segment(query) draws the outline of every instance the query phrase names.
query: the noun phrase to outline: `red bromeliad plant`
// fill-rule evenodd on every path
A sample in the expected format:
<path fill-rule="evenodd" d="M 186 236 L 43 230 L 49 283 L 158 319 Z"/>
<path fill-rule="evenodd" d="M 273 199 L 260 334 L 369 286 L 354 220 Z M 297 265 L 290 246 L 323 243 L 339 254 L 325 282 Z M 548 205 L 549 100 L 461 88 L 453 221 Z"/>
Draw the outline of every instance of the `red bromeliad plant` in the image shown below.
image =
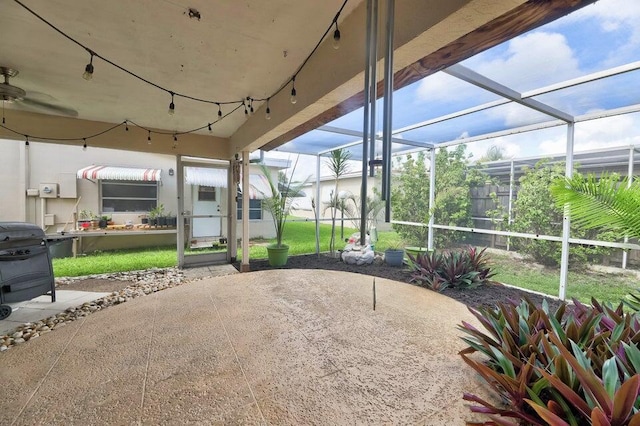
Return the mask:
<path fill-rule="evenodd" d="M 621 304 L 615 308 L 594 302 L 592 307 L 577 302 L 571 311 L 563 304 L 554 314 L 550 313 L 547 304 L 539 308 L 527 299 L 517 304 L 513 302 L 501 304 L 495 309 L 469 309 L 487 331 L 482 331 L 464 321 L 459 328 L 468 335 L 462 339 L 470 346 L 460 353 L 464 361 L 477 371 L 492 387 L 505 403 L 495 404 L 470 394 L 465 394 L 463 399 L 480 404 L 470 408 L 475 412 L 487 413 L 491 420 L 482 424 L 490 425 L 544 424 L 577 426 L 582 425 L 640 425 L 640 400 L 638 396 L 640 381 L 640 351 L 637 346 L 640 341 L 640 321 L 637 314 L 624 312 Z M 486 355 L 486 361 L 469 356 L 473 351 Z"/>
<path fill-rule="evenodd" d="M 448 287 L 452 287 L 461 289 L 478 287 L 488 282 L 495 274 L 491 270 L 488 258 L 485 252 L 486 248 L 479 251 L 473 246 L 462 250 L 438 252 L 434 251 L 428 253 L 418 254 L 415 258 L 412 254 L 408 254 L 413 271 L 411 281 L 424 285 L 435 291 L 441 291 Z"/>

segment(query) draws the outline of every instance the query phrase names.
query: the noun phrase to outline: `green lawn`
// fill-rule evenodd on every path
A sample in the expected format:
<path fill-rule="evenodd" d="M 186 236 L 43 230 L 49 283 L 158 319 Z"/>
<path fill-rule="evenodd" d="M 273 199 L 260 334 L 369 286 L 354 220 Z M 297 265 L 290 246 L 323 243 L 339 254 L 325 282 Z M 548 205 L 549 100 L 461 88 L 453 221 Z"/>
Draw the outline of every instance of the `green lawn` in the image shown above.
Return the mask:
<path fill-rule="evenodd" d="M 145 269 L 156 267 L 171 267 L 177 265 L 177 258 L 175 246 L 158 248 L 112 251 L 93 254 L 76 258 L 53 259 L 54 272 L 57 277 L 68 276 L 76 276 Z M 601 301 L 618 302 L 626 295 L 640 286 L 639 281 L 627 276 L 587 271 L 571 271 L 566 293 L 568 298 L 576 297 L 580 300 L 588 302 L 592 296 Z M 508 284 L 557 296 L 559 284 L 559 270 L 543 268 L 530 263 L 514 259 L 506 255 L 492 254 L 491 257 L 497 274 L 494 279 Z M 286 224 L 283 241 L 290 246 L 290 255 L 315 253 L 315 225 L 314 221 L 304 222 L 295 222 L 291 221 Z M 379 232 L 379 240 L 376 244 L 376 251 L 380 252 L 391 246 L 401 245 L 402 241 L 395 232 Z M 250 258 L 254 259 L 267 258 L 266 245 L 274 240 L 251 241 Z M 320 226 L 321 252 L 329 251 L 330 224 L 325 223 Z M 345 238 L 357 230 L 345 227 Z M 340 229 L 337 225 L 337 236 L 340 240 Z M 342 248 L 343 244 L 338 242 L 337 247 Z M 242 257 L 240 248 L 238 258 Z"/>

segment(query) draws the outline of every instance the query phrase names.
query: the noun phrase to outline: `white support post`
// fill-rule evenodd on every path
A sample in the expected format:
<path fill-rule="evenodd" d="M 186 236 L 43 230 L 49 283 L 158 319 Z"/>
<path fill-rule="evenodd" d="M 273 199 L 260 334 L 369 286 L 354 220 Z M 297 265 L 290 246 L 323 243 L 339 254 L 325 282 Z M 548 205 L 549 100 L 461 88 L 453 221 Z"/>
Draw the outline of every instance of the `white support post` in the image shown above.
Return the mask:
<path fill-rule="evenodd" d="M 317 154 L 316 175 L 316 180 L 315 203 L 315 215 L 316 219 L 315 223 L 316 249 L 316 253 L 319 257 L 320 251 L 320 230 L 319 226 L 320 214 L 320 176 L 321 160 L 321 156 Z"/>
<path fill-rule="evenodd" d="M 231 159 L 229 166 L 227 180 L 228 184 L 227 199 L 227 260 L 230 262 L 235 262 L 237 255 L 237 202 L 236 198 L 237 194 L 237 183 L 234 174 L 234 169 L 236 166 L 236 161 Z"/>
<path fill-rule="evenodd" d="M 634 161 L 635 147 L 631 146 L 629 151 L 628 166 L 628 175 L 627 189 L 631 186 L 633 178 L 634 170 Z M 628 260 L 628 250 L 623 250 L 622 259 L 622 269 L 626 269 Z M 629 239 L 628 235 L 625 235 L 624 240 L 625 243 L 628 243 Z"/>
<path fill-rule="evenodd" d="M 250 202 L 249 195 L 249 182 L 250 170 L 249 151 L 243 151 L 242 154 L 242 257 L 241 272 L 250 272 L 249 255 L 249 206 Z"/>
<path fill-rule="evenodd" d="M 428 250 L 434 250 L 434 215 L 432 211 L 435 204 L 435 192 L 436 170 L 436 149 L 432 147 L 430 155 L 430 174 L 429 197 L 429 208 L 430 214 L 428 226 Z"/>
<path fill-rule="evenodd" d="M 512 223 L 512 214 L 513 200 L 514 178 L 515 174 L 514 161 L 512 160 L 510 164 L 510 177 L 509 188 L 508 211 L 508 225 L 510 226 Z M 510 249 L 510 237 L 507 237 L 507 246 L 506 248 L 508 252 Z"/>
<path fill-rule="evenodd" d="M 177 245 L 178 267 L 183 268 L 184 266 L 185 246 L 186 236 L 185 238 L 184 211 L 184 170 L 182 162 L 182 155 L 176 155 L 176 172 L 177 194 L 178 209 L 177 222 Z"/>
<path fill-rule="evenodd" d="M 562 235 L 562 243 L 561 266 L 560 276 L 559 297 L 562 301 L 566 299 L 566 288 L 568 280 L 569 247 L 570 229 L 570 222 L 569 205 L 565 205 L 564 209 Z M 571 178 L 573 174 L 574 134 L 575 130 L 575 123 L 567 123 L 567 130 L 566 162 L 565 175 L 567 178 Z"/>

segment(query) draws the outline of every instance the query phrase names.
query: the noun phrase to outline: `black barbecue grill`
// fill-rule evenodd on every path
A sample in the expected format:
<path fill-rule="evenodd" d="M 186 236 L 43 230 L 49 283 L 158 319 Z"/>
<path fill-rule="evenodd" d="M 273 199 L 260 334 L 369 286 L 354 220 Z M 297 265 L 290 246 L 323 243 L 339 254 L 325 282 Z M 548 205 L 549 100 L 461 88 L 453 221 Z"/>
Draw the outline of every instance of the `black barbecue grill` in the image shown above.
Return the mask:
<path fill-rule="evenodd" d="M 42 229 L 33 224 L 18 222 L 0 222 L 0 320 L 4 319 L 12 313 L 12 308 L 4 303 L 13 303 L 32 299 L 44 294 L 49 294 L 55 303 L 55 283 L 47 241 Z"/>

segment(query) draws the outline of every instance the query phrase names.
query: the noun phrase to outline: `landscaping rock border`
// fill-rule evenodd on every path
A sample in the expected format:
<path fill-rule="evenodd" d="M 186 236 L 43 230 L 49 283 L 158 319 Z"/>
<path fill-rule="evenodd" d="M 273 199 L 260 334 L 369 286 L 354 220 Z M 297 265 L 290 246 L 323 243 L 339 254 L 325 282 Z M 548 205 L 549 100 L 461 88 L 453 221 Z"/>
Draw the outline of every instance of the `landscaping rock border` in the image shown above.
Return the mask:
<path fill-rule="evenodd" d="M 56 279 L 56 287 L 61 289 L 73 282 L 88 279 L 102 279 L 131 281 L 135 283 L 92 302 L 88 302 L 76 307 L 70 307 L 63 312 L 34 323 L 24 323 L 7 334 L 0 337 L 0 352 L 4 352 L 13 346 L 24 343 L 66 325 L 71 322 L 107 307 L 120 304 L 136 298 L 197 280 L 188 280 L 183 272 L 177 268 L 155 268 L 147 270 L 85 276 L 86 277 L 66 277 Z"/>

